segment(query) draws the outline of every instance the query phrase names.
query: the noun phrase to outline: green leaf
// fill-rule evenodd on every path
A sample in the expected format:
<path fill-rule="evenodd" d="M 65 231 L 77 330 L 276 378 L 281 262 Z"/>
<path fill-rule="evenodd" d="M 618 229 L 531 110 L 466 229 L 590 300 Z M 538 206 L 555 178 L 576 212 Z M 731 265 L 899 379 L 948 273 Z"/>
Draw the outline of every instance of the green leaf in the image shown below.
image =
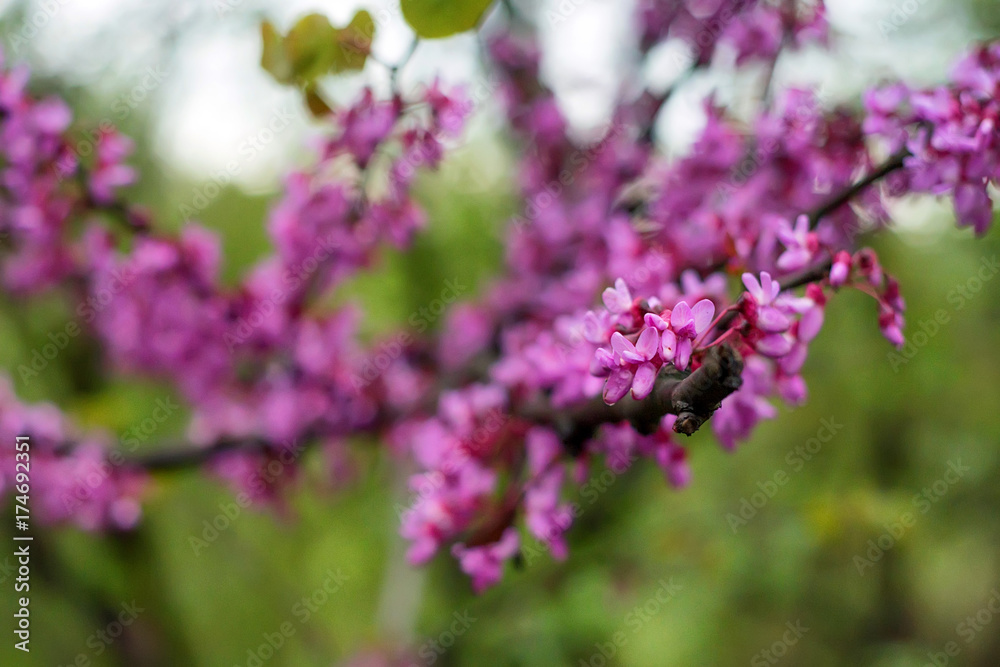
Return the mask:
<path fill-rule="evenodd" d="M 292 65 L 293 74 L 298 80 L 308 82 L 328 72 L 334 64 L 337 48 L 337 31 L 324 15 L 313 13 L 303 17 L 291 28 L 284 41 L 286 52 Z"/>
<path fill-rule="evenodd" d="M 298 20 L 284 38 L 268 20 L 261 23 L 263 47 L 261 61 L 262 67 L 281 83 L 309 86 L 319 77 L 329 73 L 336 74 L 363 69 L 371 48 L 376 26 L 369 11 L 360 10 L 345 28 L 335 28 L 324 15 L 315 13 L 307 15 Z"/>
<path fill-rule="evenodd" d="M 367 57 L 370 53 L 371 47 L 375 32 L 375 23 L 369 12 L 365 10 L 358 11 L 349 24 L 344 28 L 336 31 L 336 41 L 332 71 L 336 73 L 347 71 L 358 71 L 363 69 Z"/>
<path fill-rule="evenodd" d="M 265 21 L 260 24 L 263 46 L 261 60 L 261 67 L 268 72 L 278 81 L 282 83 L 292 83 L 292 67 L 285 50 L 283 37 L 269 21 Z"/>
<path fill-rule="evenodd" d="M 333 110 L 319 92 L 315 85 L 307 85 L 304 91 L 306 106 L 314 118 L 324 118 L 333 113 Z"/>
<path fill-rule="evenodd" d="M 488 6 L 492 5 L 492 0 L 400 0 L 402 12 L 406 21 L 421 38 L 439 38 L 446 37 L 475 28 Z"/>

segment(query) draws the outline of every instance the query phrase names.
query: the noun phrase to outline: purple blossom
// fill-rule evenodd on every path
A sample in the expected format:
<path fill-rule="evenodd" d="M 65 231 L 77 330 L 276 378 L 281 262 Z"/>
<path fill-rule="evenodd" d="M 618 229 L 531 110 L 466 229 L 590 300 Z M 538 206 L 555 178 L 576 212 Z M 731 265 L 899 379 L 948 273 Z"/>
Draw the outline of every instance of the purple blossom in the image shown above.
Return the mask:
<path fill-rule="evenodd" d="M 778 229 L 778 237 L 786 247 L 786 251 L 779 256 L 776 265 L 781 270 L 791 272 L 803 269 L 813 261 L 819 248 L 819 242 L 815 233 L 810 231 L 810 221 L 807 215 L 798 216 L 794 229 L 785 222 Z"/>
<path fill-rule="evenodd" d="M 849 253 L 845 251 L 839 251 L 836 256 L 833 263 L 830 274 L 830 283 L 832 287 L 842 287 L 847 281 L 852 264 L 852 259 Z"/>
<path fill-rule="evenodd" d="M 882 195 L 921 192 L 952 197 L 959 223 L 984 233 L 992 220 L 991 190 L 1000 172 L 1000 45 L 979 46 L 957 66 L 950 84 L 920 91 L 897 84 L 867 92 L 864 117 L 848 108 L 826 109 L 812 90 L 782 89 L 748 121 L 708 98 L 704 124 L 688 153 L 665 158 L 651 139 L 651 92 L 618 101 L 606 134 L 585 146 L 572 134 L 555 97 L 539 80 L 540 52 L 529 37 L 502 35 L 488 43 L 514 140 L 525 144 L 516 167 L 522 208 L 508 227 L 502 275 L 474 300 L 441 313 L 442 331 L 388 331 L 362 344 L 359 309 L 339 305 L 345 284 L 378 260 L 385 245 L 406 249 L 429 220 L 411 192 L 419 169 L 438 167 L 472 107 L 465 96 L 434 84 L 417 94 L 380 98 L 369 88 L 335 116 L 314 164 L 290 175 L 267 223 L 275 251 L 230 284 L 220 281 L 221 250 L 213 234 L 192 223 L 175 236 L 152 227 L 120 191 L 137 177 L 125 162 L 132 144 L 118 133 L 101 133 L 95 155 L 77 159 L 66 133 L 73 118 L 64 102 L 31 98 L 25 68 L 0 71 L 0 273 L 5 288 L 19 295 L 55 287 L 84 299 L 77 311 L 116 369 L 170 382 L 192 405 L 187 437 L 196 446 L 245 441 L 255 446 L 214 458 L 206 468 L 258 501 L 280 503 L 300 466 L 264 484 L 250 483 L 264 466 L 298 452 L 301 441 L 318 445 L 337 466 L 345 465 L 344 443 L 358 434 L 386 443 L 390 454 L 417 467 L 408 483 L 414 497 L 398 514 L 410 561 L 421 564 L 449 547 L 478 592 L 500 580 L 504 562 L 516 555 L 521 528 L 563 559 L 573 512 L 564 500 L 602 460 L 617 474 L 641 457 L 658 465 L 672 486 L 687 485 L 691 471 L 668 414 L 652 434 L 640 433 L 627 421 L 574 430 L 578 410 L 601 393 L 607 402 L 648 399 L 660 373 L 696 372 L 713 346 L 728 345 L 745 359 L 742 387 L 723 401 L 711 423 L 724 447 L 732 448 L 775 412 L 772 398 L 796 405 L 808 396 L 803 373 L 811 343 L 823 327 L 828 293 L 851 285 L 876 299 L 880 329 L 893 344 L 902 345 L 905 305 L 900 286 L 870 249 L 854 250 L 859 221 L 888 222 Z M 130 529 L 140 518 L 145 475 L 110 463 L 104 436 L 76 432 L 53 405 L 22 405 L 0 381 L 0 457 L 10 463 L 12 436 L 29 429 L 36 441 L 39 518 L 94 529 Z M 642 1 L 640 49 L 644 54 L 665 39 L 682 43 L 700 67 L 729 50 L 738 62 L 776 58 L 782 49 L 826 38 L 825 7 L 721 0 Z M 823 209 L 831 193 L 844 191 L 878 167 L 865 135 L 910 152 L 884 192 L 872 186 L 835 210 Z M 822 263 L 832 257 L 829 275 L 783 291 L 775 277 Z M 745 293 L 727 309 L 735 272 L 741 272 Z M 81 498 L 78 479 L 103 474 Z M 123 228 L 104 225 L 109 212 L 125 219 Z M 0 474 L 0 489 L 10 491 L 10 472 Z M 827 210 L 811 224 L 807 211 Z"/>
<path fill-rule="evenodd" d="M 497 542 L 477 547 L 468 547 L 460 543 L 453 545 L 452 550 L 453 555 L 457 558 L 463 571 L 472 578 L 472 585 L 475 592 L 480 593 L 497 583 L 501 579 L 503 563 L 515 555 L 519 548 L 519 538 L 516 530 L 508 527 Z"/>
<path fill-rule="evenodd" d="M 619 278 L 615 282 L 615 286 L 605 289 L 602 295 L 602 299 L 609 312 L 613 314 L 621 314 L 626 312 L 632 307 L 632 296 L 626 284 L 623 279 Z"/>

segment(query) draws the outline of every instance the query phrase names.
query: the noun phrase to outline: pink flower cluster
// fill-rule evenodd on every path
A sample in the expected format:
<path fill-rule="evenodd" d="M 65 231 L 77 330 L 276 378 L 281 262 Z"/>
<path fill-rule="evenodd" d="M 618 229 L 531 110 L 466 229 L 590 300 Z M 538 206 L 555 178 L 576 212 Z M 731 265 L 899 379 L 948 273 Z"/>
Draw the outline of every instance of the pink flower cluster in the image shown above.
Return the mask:
<path fill-rule="evenodd" d="M 700 0 L 643 0 L 639 7 L 639 19 L 642 29 L 640 44 L 645 50 L 667 39 L 679 39 L 687 43 L 694 53 L 695 62 L 708 63 L 720 45 L 735 51 L 737 66 L 752 60 L 772 60 L 777 56 L 786 41 L 788 46 L 796 47 L 808 41 L 826 42 L 828 30 L 823 0 L 809 3 L 757 0 L 723 0 L 708 2 Z"/>
<path fill-rule="evenodd" d="M 68 149 L 69 109 L 59 100 L 34 101 L 26 91 L 27 69 L 0 71 L 0 163 L 3 181 L 0 185 L 0 265 L 7 288 L 21 292 L 66 282 L 82 300 L 71 308 L 86 330 L 102 343 L 115 370 L 170 380 L 194 406 L 187 435 L 196 446 L 243 439 L 269 444 L 231 453 L 213 462 L 214 471 L 254 498 L 271 499 L 295 477 L 300 443 L 321 440 L 336 465 L 343 458 L 343 437 L 383 422 L 379 410 L 398 389 L 387 382 L 400 373 L 358 390 L 357 310 L 349 305 L 333 312 L 313 313 L 309 302 L 368 264 L 384 243 L 405 247 L 425 218 L 409 192 L 416 172 L 439 165 L 446 143 L 455 137 L 470 109 L 467 99 L 433 84 L 411 100 L 376 101 L 370 91 L 332 120 L 336 132 L 322 145 L 317 165 L 289 177 L 287 193 L 272 212 L 269 227 L 278 252 L 259 263 L 232 289 L 220 282 L 221 247 L 216 235 L 191 222 L 175 237 L 132 225 L 144 216 L 116 199 L 118 188 L 134 180 L 134 171 L 121 163 L 132 148 L 128 139 L 107 131 L 99 135 L 92 158 L 81 161 Z M 109 467 L 110 456 L 121 456 L 92 439 L 76 443 L 66 430 L 54 434 L 35 459 L 36 479 L 59 495 L 85 466 Z M 125 524 L 125 510 L 114 510 L 116 519 L 96 518 L 83 508 L 43 514 L 54 520 L 73 519 L 90 528 Z M 118 236 L 94 216 L 123 217 L 134 237 L 124 253 Z M 366 191 L 361 176 L 379 169 L 388 185 L 378 193 Z M 113 493 L 124 466 L 110 467 L 114 471 L 88 502 Z M 336 164 L 347 158 L 356 164 L 355 181 L 345 180 Z M 274 479 L 260 473 L 276 460 L 284 472 Z M 30 431 L 48 428 L 37 420 L 22 423 Z M 418 396 L 423 388 L 417 383 L 408 392 Z"/>
<path fill-rule="evenodd" d="M 87 207 L 90 199 L 101 205 L 111 203 L 118 188 L 131 183 L 135 177 L 134 171 L 120 164 L 131 150 L 131 142 L 115 133 L 103 133 L 97 143 L 93 169 L 79 173 L 78 159 L 65 135 L 73 116 L 64 102 L 56 98 L 34 99 L 26 92 L 30 74 L 25 66 L 4 69 L 4 56 L 0 51 L 0 244 L 16 250 L 3 263 L 0 280 L 5 288 L 15 292 L 28 293 L 43 289 L 79 272 L 81 251 L 68 242 L 69 222 L 81 207 Z M 81 184 L 70 179 L 80 173 Z"/>
<path fill-rule="evenodd" d="M 452 540 L 468 529 L 480 510 L 487 505 L 496 487 L 496 475 L 490 465 L 491 458 L 501 454 L 500 449 L 507 430 L 506 399 L 499 387 L 483 385 L 445 394 L 441 397 L 440 417 L 404 426 L 396 435 L 409 445 L 417 462 L 426 470 L 410 479 L 410 486 L 418 495 L 412 506 L 402 516 L 402 534 L 413 542 L 408 554 L 411 561 L 421 563 L 430 558 L 444 542 Z"/>
<path fill-rule="evenodd" d="M 627 285 L 619 277 L 614 287 L 604 290 L 603 299 L 609 317 L 602 318 L 592 312 L 588 316 L 589 329 L 598 335 L 592 342 L 602 342 L 607 330 L 611 327 L 610 348 L 602 347 L 596 351 L 594 374 L 608 377 L 604 391 L 604 400 L 611 405 L 631 390 L 633 398 L 640 400 L 649 395 L 659 372 L 664 364 L 670 364 L 679 371 L 687 370 L 694 348 L 694 343 L 708 328 L 714 316 L 716 306 L 711 300 L 702 299 L 692 307 L 682 300 L 668 309 L 655 297 L 641 303 L 633 300 Z"/>
<path fill-rule="evenodd" d="M 0 70 L 0 273 L 4 287 L 18 295 L 63 284 L 88 332 L 103 345 L 112 370 L 166 379 L 192 406 L 186 434 L 193 448 L 210 447 L 207 468 L 256 500 L 277 502 L 297 474 L 305 446 L 320 445 L 336 471 L 348 468 L 345 442 L 358 433 L 387 442 L 391 455 L 415 462 L 412 503 L 399 514 L 414 564 L 450 551 L 479 592 L 500 581 L 505 565 L 535 541 L 559 560 L 569 554 L 568 530 L 582 510 L 572 497 L 592 474 L 621 473 L 641 457 L 658 466 L 671 486 L 686 486 L 692 472 L 675 430 L 686 424 L 649 399 L 661 375 L 680 380 L 701 368 L 713 347 L 728 346 L 743 362 L 742 385 L 709 416 L 721 445 L 731 449 L 776 413 L 775 399 L 794 405 L 806 399 L 803 365 L 824 321 L 827 300 L 840 289 L 859 289 L 877 300 L 881 332 L 901 345 L 904 303 L 898 282 L 885 272 L 874 252 L 855 246 L 862 218 L 875 230 L 889 220 L 876 181 L 887 176 L 892 194 L 923 192 L 953 195 L 960 222 L 985 233 L 992 215 L 987 185 L 997 183 L 1000 45 L 981 46 L 958 65 L 952 83 L 926 92 L 893 85 L 867 94 L 866 111 L 824 107 L 812 91 L 788 88 L 766 98 L 751 119 L 735 116 L 710 96 L 704 103 L 705 123 L 689 153 L 669 159 L 658 154 L 652 126 L 664 95 L 622 95 L 601 140 L 585 145 L 572 137 L 555 96 L 540 77 L 540 51 L 527 31 L 490 37 L 486 48 L 519 157 L 516 172 L 521 204 L 507 227 L 501 275 L 443 316 L 443 331 L 398 332 L 387 355 L 359 343 L 359 309 L 352 304 L 327 308 L 331 291 L 374 263 L 383 247 L 407 248 L 427 220 L 413 193 L 415 173 L 438 166 L 471 109 L 468 99 L 435 83 L 415 95 L 380 98 L 371 90 L 328 118 L 332 133 L 320 143 L 316 165 L 290 174 L 266 225 L 275 250 L 228 287 L 219 278 L 222 250 L 214 234 L 192 222 L 176 235 L 162 234 L 118 194 L 136 175 L 124 162 L 131 143 L 112 132 L 101 136 L 92 160 L 76 160 L 66 139 L 71 114 L 60 100 L 36 100 L 26 93 L 27 70 Z M 14 436 L 29 432 L 38 443 L 33 468 L 44 519 L 94 528 L 127 528 L 137 521 L 144 474 L 93 437 L 77 437 L 53 406 L 24 406 L 5 383 L 0 386 L 0 458 L 12 459 Z M 684 40 L 701 68 L 729 49 L 737 64 L 777 58 L 783 49 L 825 39 L 824 3 L 643 0 L 642 55 L 668 39 Z M 906 160 L 879 165 L 865 136 L 880 136 Z M 622 418 L 628 393 L 641 407 L 656 406 L 657 413 L 644 422 Z M 95 480 L 78 495 L 76 479 Z M 9 464 L 0 480 L 9 493 Z"/>
<path fill-rule="evenodd" d="M 993 222 L 992 202 L 987 190 L 987 185 L 1000 183 L 1000 44 L 993 43 L 978 47 L 955 66 L 949 86 L 917 90 L 900 83 L 870 91 L 864 99 L 868 114 L 864 131 L 885 139 L 893 152 L 905 148 L 910 153 L 905 161 L 904 182 L 894 184 L 898 190 L 952 196 L 959 225 L 972 226 L 978 236 L 984 234 Z"/>
<path fill-rule="evenodd" d="M 99 435 L 75 433 L 56 406 L 49 404 L 25 405 L 15 397 L 9 379 L 0 374 L 0 460 L 4 466 L 0 474 L 0 493 L 7 495 L 24 495 L 16 490 L 22 483 L 17 478 L 17 472 L 24 471 L 28 480 L 32 516 L 45 523 L 69 522 L 85 530 L 130 529 L 139 522 L 141 515 L 140 497 L 146 484 L 144 473 L 124 465 L 124 458 L 108 458 L 105 438 Z M 28 436 L 27 456 L 16 457 L 15 441 L 18 436 Z M 68 441 L 76 444 L 70 451 L 64 451 Z M 27 462 L 20 470 L 15 466 L 18 461 Z"/>

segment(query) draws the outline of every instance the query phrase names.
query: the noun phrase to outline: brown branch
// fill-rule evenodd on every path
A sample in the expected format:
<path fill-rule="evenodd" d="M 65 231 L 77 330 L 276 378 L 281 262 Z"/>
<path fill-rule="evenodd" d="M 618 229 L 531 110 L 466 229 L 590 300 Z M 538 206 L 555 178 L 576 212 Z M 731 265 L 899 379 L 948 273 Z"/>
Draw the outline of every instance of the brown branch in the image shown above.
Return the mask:
<path fill-rule="evenodd" d="M 905 158 L 911 154 L 905 148 L 893 155 L 867 176 L 841 191 L 835 194 L 811 213 L 809 215 L 810 227 L 815 227 L 822 218 L 832 213 L 854 198 L 870 186 L 891 173 L 903 167 Z"/>
<path fill-rule="evenodd" d="M 665 375 L 658 377 L 651 396 L 639 401 L 627 397 L 610 407 L 598 397 L 567 409 L 554 408 L 544 396 L 522 406 L 515 411 L 516 416 L 531 422 L 551 425 L 559 432 L 569 451 L 578 451 L 602 424 L 628 422 L 641 432 L 652 433 L 664 415 L 673 414 L 679 416 L 673 428 L 676 432 L 692 435 L 709 419 L 722 401 L 742 385 L 743 360 L 733 348 L 725 344 L 710 348 L 700 368 L 682 379 Z M 255 437 L 242 439 L 222 439 L 206 448 L 187 446 L 168 448 L 141 456 L 126 459 L 127 464 L 150 471 L 170 471 L 201 465 L 223 454 L 236 451 L 261 452 L 275 451 L 275 444 L 265 439 Z M 834 195 L 808 215 L 812 227 L 824 217 L 832 213 L 887 175 L 903 167 L 909 153 L 905 149 L 893 155 L 868 175 Z M 782 278 L 779 283 L 784 291 L 822 279 L 829 271 L 833 259 Z M 308 445 L 317 440 L 319 434 L 311 433 L 302 439 Z M 377 433 L 386 420 L 378 419 L 369 430 Z M 720 321 L 718 326 L 724 328 L 733 321 L 735 314 Z M 436 395 L 423 405 L 432 411 Z"/>
<path fill-rule="evenodd" d="M 869 174 L 855 183 L 832 196 L 825 202 L 808 214 L 811 228 L 815 228 L 824 217 L 832 213 L 874 184 L 883 178 L 904 166 L 905 158 L 911 154 L 905 148 L 894 154 Z M 832 257 L 818 264 L 777 280 L 782 291 L 793 289 L 820 280 L 827 275 L 832 265 Z M 738 315 L 733 312 L 720 320 L 716 327 L 726 329 Z"/>
<path fill-rule="evenodd" d="M 518 416 L 530 421 L 553 426 L 571 451 L 578 451 L 602 424 L 628 422 L 642 433 L 652 433 L 666 414 L 678 415 L 674 428 L 676 432 L 691 435 L 707 421 L 718 407 L 722 400 L 738 389 L 742 383 L 743 360 L 731 346 L 724 344 L 709 349 L 701 367 L 682 379 L 665 375 L 658 377 L 652 393 L 644 399 L 636 400 L 628 396 L 613 405 L 607 405 L 599 396 L 568 409 L 560 409 L 552 406 L 546 398 L 537 399 L 515 411 Z"/>
<path fill-rule="evenodd" d="M 664 91 L 658 94 L 647 90 L 641 96 L 637 106 L 642 113 L 641 124 L 640 142 L 649 145 L 653 143 L 656 121 L 663 108 L 681 86 L 691 79 L 696 72 L 703 67 L 704 63 L 695 62 L 680 74 L 674 82 Z"/>
<path fill-rule="evenodd" d="M 188 444 L 173 446 L 166 446 L 156 451 L 127 459 L 125 465 L 139 468 L 151 472 L 164 472 L 200 466 L 224 454 L 232 452 L 263 453 L 273 449 L 274 444 L 264 438 L 250 437 L 241 439 L 237 438 L 223 438 L 206 447 L 198 447 Z"/>

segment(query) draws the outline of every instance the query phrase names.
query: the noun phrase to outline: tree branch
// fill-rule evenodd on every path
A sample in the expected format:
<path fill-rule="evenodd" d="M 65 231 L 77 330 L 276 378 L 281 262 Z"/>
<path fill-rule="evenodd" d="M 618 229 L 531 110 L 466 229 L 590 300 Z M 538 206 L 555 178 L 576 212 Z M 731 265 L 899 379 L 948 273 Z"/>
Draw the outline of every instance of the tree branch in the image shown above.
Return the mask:
<path fill-rule="evenodd" d="M 579 451 L 602 424 L 627 421 L 642 433 L 653 433 L 664 415 L 673 414 L 678 416 L 674 426 L 676 432 L 692 435 L 709 419 L 722 401 L 741 386 L 743 362 L 738 353 L 726 343 L 709 349 L 700 368 L 682 379 L 667 374 L 659 377 L 650 396 L 640 401 L 627 397 L 610 407 L 599 397 L 565 409 L 555 408 L 545 396 L 515 409 L 515 415 L 528 421 L 553 426 L 571 452 Z M 242 439 L 222 439 L 208 447 L 181 446 L 125 459 L 128 465 L 156 472 L 183 469 L 203 464 L 223 454 L 236 451 L 265 453 L 275 451 L 275 444 L 263 438 L 255 437 Z M 812 226 L 853 199 L 873 184 L 902 167 L 909 153 L 905 149 L 893 155 L 865 177 L 834 195 L 808 215 Z M 832 259 L 779 280 L 782 290 L 792 289 L 823 278 L 829 271 Z M 303 446 L 309 446 L 320 434 L 312 432 L 303 437 Z M 731 316 L 720 321 L 718 326 L 724 328 L 733 320 Z M 377 420 L 371 430 L 377 432 L 383 420 Z"/>
<path fill-rule="evenodd" d="M 891 173 L 903 167 L 905 158 L 911 154 L 905 148 L 894 154 L 867 176 L 841 191 L 835 194 L 811 213 L 809 215 L 810 227 L 815 227 L 822 218 L 834 212 L 839 208 L 857 196 L 870 186 Z"/>
<path fill-rule="evenodd" d="M 516 411 L 517 416 L 536 423 L 551 425 L 556 429 L 571 452 L 577 452 L 602 424 L 627 421 L 642 433 L 654 433 L 664 415 L 673 414 L 679 416 L 674 425 L 675 432 L 691 435 L 709 419 L 724 398 L 736 391 L 742 383 L 743 360 L 730 345 L 723 344 L 709 349 L 700 368 L 681 379 L 665 375 L 659 376 L 651 394 L 643 400 L 636 400 L 628 396 L 613 405 L 607 405 L 602 398 L 597 397 L 568 409 L 560 409 L 551 405 L 547 398 L 538 399 Z"/>
<path fill-rule="evenodd" d="M 199 447 L 188 444 L 166 446 L 159 450 L 150 453 L 128 458 L 126 464 L 131 467 L 138 467 L 151 472 L 164 472 L 199 466 L 227 453 L 233 452 L 262 453 L 274 450 L 274 443 L 264 438 L 254 437 L 252 438 L 223 438 L 206 447 Z"/>

